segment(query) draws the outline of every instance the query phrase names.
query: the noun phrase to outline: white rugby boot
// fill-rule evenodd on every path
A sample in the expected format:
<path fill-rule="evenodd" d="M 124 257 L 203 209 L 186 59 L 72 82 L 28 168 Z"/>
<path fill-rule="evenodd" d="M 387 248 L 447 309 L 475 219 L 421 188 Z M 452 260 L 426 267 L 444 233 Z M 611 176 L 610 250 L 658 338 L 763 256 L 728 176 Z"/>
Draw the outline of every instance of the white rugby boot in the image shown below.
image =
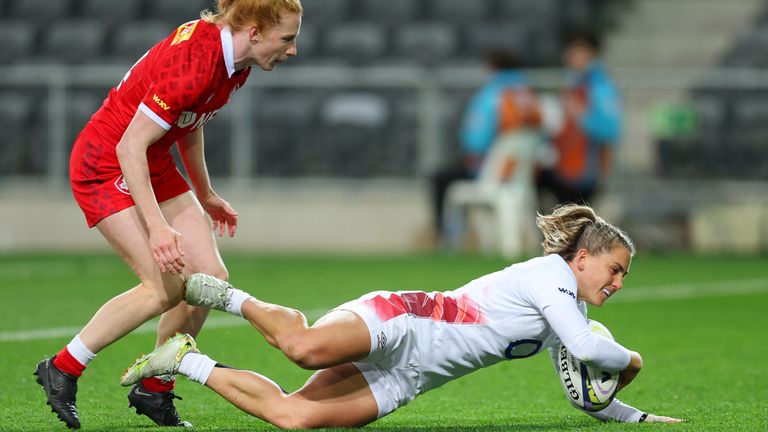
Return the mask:
<path fill-rule="evenodd" d="M 192 352 L 198 353 L 195 340 L 188 334 L 177 334 L 162 345 L 150 353 L 142 356 L 135 361 L 126 371 L 121 378 L 120 383 L 124 386 L 130 386 L 145 378 L 163 375 L 176 375 L 182 359 L 187 353 Z"/>

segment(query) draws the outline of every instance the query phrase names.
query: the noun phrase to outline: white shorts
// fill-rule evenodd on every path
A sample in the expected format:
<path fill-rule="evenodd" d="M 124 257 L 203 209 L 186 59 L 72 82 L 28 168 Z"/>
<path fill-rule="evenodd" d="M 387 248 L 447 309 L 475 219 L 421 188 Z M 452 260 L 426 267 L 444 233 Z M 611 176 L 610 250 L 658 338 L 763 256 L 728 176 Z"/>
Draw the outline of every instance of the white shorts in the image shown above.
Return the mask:
<path fill-rule="evenodd" d="M 363 375 L 372 391 L 378 406 L 378 419 L 413 400 L 420 392 L 418 387 L 419 375 L 418 347 L 416 343 L 416 334 L 411 316 L 406 313 L 394 311 L 383 319 L 376 311 L 376 307 L 388 307 L 387 301 L 383 295 L 392 293 L 381 291 L 365 295 L 358 299 L 343 304 L 335 309 L 351 311 L 361 317 L 368 327 L 371 339 L 371 352 L 366 359 L 354 363 Z"/>

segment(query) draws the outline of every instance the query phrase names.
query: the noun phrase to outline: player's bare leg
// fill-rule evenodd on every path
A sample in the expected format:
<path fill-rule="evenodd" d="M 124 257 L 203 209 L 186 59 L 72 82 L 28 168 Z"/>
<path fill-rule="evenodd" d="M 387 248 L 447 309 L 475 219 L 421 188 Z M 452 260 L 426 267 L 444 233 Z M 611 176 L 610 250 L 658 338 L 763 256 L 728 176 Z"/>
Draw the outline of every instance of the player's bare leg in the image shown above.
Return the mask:
<path fill-rule="evenodd" d="M 246 412 L 281 428 L 290 429 L 301 429 L 327 427 L 355 427 L 365 425 L 377 419 L 378 408 L 374 397 L 365 379 L 356 367 L 351 362 L 316 372 L 300 390 L 290 394 L 284 393 L 280 387 L 268 378 L 255 372 L 220 368 L 215 368 L 205 384 L 224 398 Z"/>
<path fill-rule="evenodd" d="M 305 369 L 321 369 L 353 361 L 362 360 L 370 354 L 371 340 L 367 325 L 359 316 L 349 311 L 337 310 L 329 312 L 310 327 L 306 327 L 306 320 L 300 312 L 280 306 L 269 304 L 252 298 L 242 304 L 243 316 L 250 321 L 253 326 L 263 334 L 268 342 L 280 350 L 293 362 Z"/>
<path fill-rule="evenodd" d="M 107 217 L 96 225 L 117 253 L 130 267 L 141 281 L 139 285 L 113 298 L 103 305 L 75 338 L 56 355 L 40 362 L 35 371 L 37 382 L 41 384 L 46 393 L 47 400 L 56 414 L 72 428 L 80 428 L 80 422 L 75 403 L 77 388 L 77 379 L 100 350 L 112 343 L 150 319 L 177 305 L 182 300 L 184 280 L 181 276 L 161 272 L 152 256 L 146 229 L 135 207 L 131 207 Z"/>
<path fill-rule="evenodd" d="M 185 253 L 184 259 L 186 264 L 183 271 L 185 276 L 195 272 L 207 272 L 223 279 L 229 276 L 218 251 L 210 223 L 205 216 L 202 207 L 191 192 L 187 192 L 159 204 L 166 220 L 175 230 L 182 234 Z M 189 425 L 189 423 L 181 421 L 173 403 L 175 396 L 173 391 L 175 382 L 167 377 L 146 379 L 132 388 L 128 395 L 129 405 L 135 407 L 137 413 L 146 415 L 159 425 Z M 156 346 L 159 346 L 178 332 L 186 333 L 197 336 L 210 310 L 181 302 L 173 308 L 164 312 L 161 316 L 157 333 Z"/>
<path fill-rule="evenodd" d="M 367 325 L 358 315 L 346 310 L 333 310 L 309 327 L 305 316 L 298 310 L 261 301 L 240 290 L 233 287 L 228 283 L 204 274 L 194 274 L 187 281 L 185 298 L 188 303 L 201 305 L 243 316 L 264 336 L 268 343 L 281 350 L 287 357 L 300 366 L 307 369 L 321 369 L 365 358 L 370 353 L 371 341 Z"/>
<path fill-rule="evenodd" d="M 378 417 L 378 406 L 365 378 L 352 363 L 346 363 L 316 372 L 299 391 L 288 394 L 269 378 L 254 372 L 218 367 L 215 361 L 198 351 L 194 338 L 185 334 L 180 334 L 147 355 L 142 357 L 127 369 L 121 380 L 121 385 L 130 385 L 143 378 L 163 374 L 182 374 L 194 381 L 208 386 L 230 402 L 244 411 L 282 428 L 297 429 L 324 427 L 349 427 L 365 425 Z"/>
<path fill-rule="evenodd" d="M 107 302 L 93 317 L 80 333 L 81 339 L 93 352 L 97 352 L 145 322 L 176 306 L 182 299 L 182 288 L 183 282 L 181 276 L 161 272 L 152 256 L 148 236 L 141 218 L 135 207 L 130 207 L 103 220 L 96 225 L 115 251 L 129 266 L 141 281 L 139 285 Z"/>
<path fill-rule="evenodd" d="M 184 258 L 186 265 L 184 269 L 185 277 L 198 272 L 209 274 L 223 280 L 228 280 L 228 273 L 219 253 L 210 222 L 208 221 L 200 204 L 190 191 L 179 196 L 161 203 L 161 209 L 168 223 L 183 236 L 185 254 Z M 210 309 L 187 305 L 183 302 L 162 314 L 158 328 L 156 347 L 159 346 L 178 332 L 191 334 L 195 338 L 201 329 Z"/>

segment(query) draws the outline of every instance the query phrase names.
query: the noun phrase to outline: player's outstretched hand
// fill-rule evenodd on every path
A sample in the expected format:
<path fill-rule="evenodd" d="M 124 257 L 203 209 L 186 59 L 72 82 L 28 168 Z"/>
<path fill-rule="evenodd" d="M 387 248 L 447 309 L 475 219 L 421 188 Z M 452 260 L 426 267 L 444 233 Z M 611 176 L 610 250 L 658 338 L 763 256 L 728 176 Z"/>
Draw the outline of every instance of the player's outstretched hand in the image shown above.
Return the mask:
<path fill-rule="evenodd" d="M 679 423 L 685 421 L 682 419 L 675 418 L 664 416 L 660 416 L 652 414 L 648 414 L 648 415 L 644 421 L 648 423 L 654 423 L 658 422 L 663 423 Z"/>
<path fill-rule="evenodd" d="M 218 232 L 219 236 L 223 237 L 225 231 L 228 231 L 230 237 L 234 236 L 237 225 L 238 214 L 229 203 L 213 192 L 207 196 L 200 199 L 201 204 L 205 210 L 211 217 L 213 224 L 213 230 Z"/>

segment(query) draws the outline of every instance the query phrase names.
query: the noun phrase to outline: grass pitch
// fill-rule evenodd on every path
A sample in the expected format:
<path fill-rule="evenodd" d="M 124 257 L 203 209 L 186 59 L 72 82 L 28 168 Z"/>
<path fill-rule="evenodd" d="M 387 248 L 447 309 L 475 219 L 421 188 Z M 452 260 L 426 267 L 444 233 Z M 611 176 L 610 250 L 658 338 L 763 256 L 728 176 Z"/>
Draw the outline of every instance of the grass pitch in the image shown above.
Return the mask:
<path fill-rule="evenodd" d="M 621 400 L 650 412 L 687 419 L 680 425 L 638 425 L 602 424 L 570 407 L 546 354 L 527 359 L 509 361 L 477 372 L 417 398 L 414 402 L 365 428 L 372 430 L 489 430 L 520 431 L 647 430 L 684 431 L 723 430 L 768 430 L 768 381 L 765 362 L 768 357 L 768 257 L 694 257 L 678 255 L 646 256 L 637 256 L 622 291 L 602 308 L 590 308 L 590 316 L 606 324 L 620 343 L 643 354 L 646 367 L 633 384 L 618 395 Z M 105 301 L 137 283 L 134 276 L 118 258 L 108 255 L 0 255 L 0 311 L 0 363 L 5 379 L 0 390 L 0 431 L 66 430 L 45 405 L 44 394 L 31 375 L 36 363 L 68 342 Z M 478 276 L 504 267 L 508 262 L 492 258 L 458 256 L 351 257 L 225 255 L 233 283 L 263 299 L 305 310 L 311 321 L 330 308 L 372 290 L 451 290 Z M 155 345 L 151 325 L 143 327 L 102 351 L 79 381 L 78 403 L 84 430 L 163 430 L 127 408 L 126 389 L 119 386 L 119 376 L 135 357 Z M 287 389 L 297 389 L 311 373 L 292 365 L 243 322 L 214 311 L 197 341 L 201 350 L 222 363 L 266 374 Z M 180 377 L 176 390 L 185 400 L 175 402 L 183 418 L 195 424 L 195 431 L 227 431 L 266 430 L 274 428 L 237 410 L 208 389 Z"/>

